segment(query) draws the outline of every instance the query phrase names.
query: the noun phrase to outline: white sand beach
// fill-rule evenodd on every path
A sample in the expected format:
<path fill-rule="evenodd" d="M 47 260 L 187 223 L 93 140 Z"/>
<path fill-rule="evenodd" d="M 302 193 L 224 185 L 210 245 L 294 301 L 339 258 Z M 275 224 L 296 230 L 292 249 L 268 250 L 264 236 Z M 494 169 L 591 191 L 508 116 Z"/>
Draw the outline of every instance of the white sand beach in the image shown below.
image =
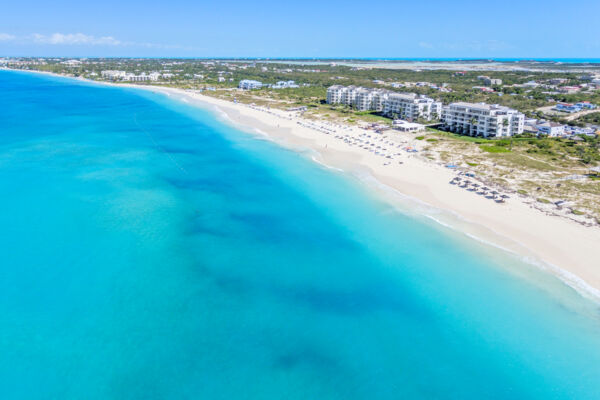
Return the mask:
<path fill-rule="evenodd" d="M 522 256 L 535 264 L 551 271 L 572 286 L 593 297 L 600 298 L 600 228 L 588 227 L 561 217 L 547 215 L 513 193 L 503 204 L 449 182 L 459 173 L 421 157 L 418 152 L 408 152 L 407 148 L 419 149 L 424 144 L 414 139 L 415 135 L 391 131 L 381 134 L 365 129 L 303 119 L 298 113 L 264 108 L 231 102 L 180 89 L 145 87 L 202 107 L 217 108 L 238 126 L 258 130 L 280 144 L 292 149 L 312 149 L 317 155 L 315 161 L 351 173 L 371 187 L 387 197 L 392 202 L 406 196 L 413 200 L 412 205 L 423 204 L 418 211 L 429 215 L 437 221 L 466 234 Z M 476 178 L 466 178 L 476 183 Z"/>
<path fill-rule="evenodd" d="M 417 150 L 424 145 L 414 134 L 391 131 L 381 134 L 357 127 L 337 125 L 324 121 L 313 121 L 302 118 L 299 113 L 265 108 L 222 100 L 192 91 L 154 86 L 94 82 L 113 86 L 129 87 L 163 93 L 176 100 L 216 111 L 230 122 L 246 131 L 264 135 L 281 145 L 294 150 L 312 150 L 318 163 L 344 171 L 354 176 L 393 204 L 397 204 L 405 211 L 427 215 L 439 223 L 464 234 L 523 257 L 527 261 L 552 273 L 588 297 L 600 300 L 600 229 L 583 225 L 574 221 L 540 211 L 531 201 L 513 194 L 501 204 L 451 182 L 459 173 L 422 157 L 416 152 L 408 152 L 407 148 Z M 477 182 L 477 178 L 462 178 Z"/>

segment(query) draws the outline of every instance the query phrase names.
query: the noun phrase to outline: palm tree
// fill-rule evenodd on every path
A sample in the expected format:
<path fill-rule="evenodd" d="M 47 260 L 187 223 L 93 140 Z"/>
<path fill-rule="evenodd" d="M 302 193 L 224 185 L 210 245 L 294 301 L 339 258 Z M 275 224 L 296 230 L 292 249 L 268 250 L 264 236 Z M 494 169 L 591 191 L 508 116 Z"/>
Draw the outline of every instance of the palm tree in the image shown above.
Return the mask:
<path fill-rule="evenodd" d="M 470 120 L 470 124 L 474 127 L 475 127 L 475 134 L 476 132 L 477 125 L 478 123 L 478 119 L 474 117 Z M 473 130 L 474 129 L 471 129 L 471 133 Z M 471 136 L 473 136 L 472 134 Z"/>
<path fill-rule="evenodd" d="M 509 121 L 506 119 L 504 119 L 503 122 L 503 127 L 505 128 L 509 126 Z M 510 139 L 509 150 L 512 151 L 513 138 L 511 134 Z"/>

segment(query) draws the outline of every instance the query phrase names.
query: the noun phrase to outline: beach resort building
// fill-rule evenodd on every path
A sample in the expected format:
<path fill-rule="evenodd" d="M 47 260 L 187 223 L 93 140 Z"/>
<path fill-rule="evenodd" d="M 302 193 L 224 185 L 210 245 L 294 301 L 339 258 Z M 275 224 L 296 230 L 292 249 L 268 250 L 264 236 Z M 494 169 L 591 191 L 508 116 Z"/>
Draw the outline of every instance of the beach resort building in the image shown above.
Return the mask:
<path fill-rule="evenodd" d="M 328 88 L 327 93 L 327 104 L 342 104 L 355 107 L 359 111 L 373 110 L 378 111 L 390 116 L 396 116 L 402 119 L 409 120 L 415 120 L 419 118 L 429 120 L 441 117 L 442 104 L 429 97 L 412 93 L 400 93 L 379 89 L 366 88 L 353 86 L 347 86 L 335 85 Z"/>
<path fill-rule="evenodd" d="M 327 104 L 340 104 L 342 101 L 342 94 L 345 88 L 341 85 L 333 85 L 335 86 L 330 86 L 327 90 L 327 95 L 326 100 Z"/>
<path fill-rule="evenodd" d="M 126 74 L 126 72 L 125 71 L 115 70 L 103 70 L 105 71 L 101 71 L 101 77 L 105 79 L 115 80 L 119 80 L 124 78 Z"/>
<path fill-rule="evenodd" d="M 354 98 L 353 102 L 355 107 L 358 111 L 365 111 L 370 110 L 372 106 L 373 94 L 371 90 L 363 88 L 359 88 L 355 90 Z"/>
<path fill-rule="evenodd" d="M 263 85 L 262 82 L 254 80 L 250 80 L 244 79 L 246 80 L 241 80 L 239 83 L 239 88 L 245 90 L 261 89 Z"/>
<path fill-rule="evenodd" d="M 445 129 L 457 133 L 471 136 L 492 137 L 507 137 L 522 133 L 524 129 L 524 123 L 525 115 L 515 110 L 504 106 L 481 103 L 473 103 L 457 102 L 444 107 L 442 114 L 442 119 Z"/>
<path fill-rule="evenodd" d="M 123 78 L 123 80 L 133 82 L 138 82 L 151 81 L 158 80 L 158 76 L 150 74 L 150 75 L 144 74 L 146 73 L 139 74 L 127 73 Z"/>
<path fill-rule="evenodd" d="M 379 112 L 383 111 L 385 103 L 388 98 L 389 94 L 389 92 L 384 90 L 373 90 L 372 92 L 372 96 L 371 109 Z"/>
<path fill-rule="evenodd" d="M 357 93 L 359 88 L 355 86 L 348 86 L 342 91 L 341 98 L 341 103 L 349 106 L 354 105 L 356 99 Z"/>
<path fill-rule="evenodd" d="M 427 120 L 436 119 L 440 117 L 442 113 L 442 103 L 423 95 L 419 95 L 412 93 L 392 93 L 394 94 L 389 94 L 383 105 L 383 113 L 390 116 L 397 115 L 400 119 L 409 120 L 423 119 Z"/>
<path fill-rule="evenodd" d="M 143 73 L 140 74 L 128 73 L 124 71 L 114 70 L 106 70 L 101 72 L 101 77 L 106 79 L 115 80 L 127 81 L 132 82 L 157 81 L 160 77 L 160 73 L 154 72 L 149 74 Z"/>

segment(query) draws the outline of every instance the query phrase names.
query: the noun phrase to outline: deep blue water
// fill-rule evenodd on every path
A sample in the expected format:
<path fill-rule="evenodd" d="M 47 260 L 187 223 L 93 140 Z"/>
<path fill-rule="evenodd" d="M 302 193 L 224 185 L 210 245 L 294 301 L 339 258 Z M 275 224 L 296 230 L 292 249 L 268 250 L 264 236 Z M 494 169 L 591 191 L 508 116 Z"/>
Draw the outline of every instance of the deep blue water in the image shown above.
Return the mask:
<path fill-rule="evenodd" d="M 490 249 L 419 218 L 406 215 L 370 195 L 352 178 L 320 168 L 304 156 L 255 138 L 217 120 L 214 115 L 146 91 L 99 86 L 68 79 L 0 71 L 0 399 L 596 399 L 600 392 L 600 308 L 552 277 L 494 249 Z"/>

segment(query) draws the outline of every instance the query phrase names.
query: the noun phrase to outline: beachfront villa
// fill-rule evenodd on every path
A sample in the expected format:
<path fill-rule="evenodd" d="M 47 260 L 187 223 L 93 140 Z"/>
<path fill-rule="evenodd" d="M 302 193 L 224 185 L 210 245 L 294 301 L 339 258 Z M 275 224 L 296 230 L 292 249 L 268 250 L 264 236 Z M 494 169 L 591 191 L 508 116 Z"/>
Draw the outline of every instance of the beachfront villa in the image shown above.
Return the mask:
<path fill-rule="evenodd" d="M 492 137 L 508 137 L 522 133 L 524 129 L 524 125 L 525 115 L 515 110 L 504 106 L 481 103 L 473 103 L 457 102 L 449 105 L 443 108 L 442 117 L 444 128 L 452 132 L 471 136 Z"/>
<path fill-rule="evenodd" d="M 409 121 L 399 120 L 394 120 L 393 123 L 393 129 L 395 129 L 402 132 L 407 132 L 414 133 L 422 131 L 425 129 L 425 126 L 421 124 L 408 122 Z"/>
<path fill-rule="evenodd" d="M 328 88 L 327 93 L 327 104 L 343 104 L 351 106 L 360 111 L 372 110 L 382 112 L 387 115 L 392 116 L 394 115 L 406 120 L 415 120 L 419 118 L 430 120 L 440 116 L 442 108 L 442 104 L 429 97 L 412 93 L 400 93 L 378 89 L 349 86 L 334 85 Z"/>
<path fill-rule="evenodd" d="M 536 125 L 538 135 L 544 135 L 550 137 L 561 137 L 565 135 L 565 126 L 561 124 L 553 122 L 543 122 L 543 123 Z"/>
<path fill-rule="evenodd" d="M 249 90 L 258 89 L 262 88 L 263 84 L 259 81 L 253 80 L 244 79 L 239 82 L 239 88 L 245 90 Z"/>

